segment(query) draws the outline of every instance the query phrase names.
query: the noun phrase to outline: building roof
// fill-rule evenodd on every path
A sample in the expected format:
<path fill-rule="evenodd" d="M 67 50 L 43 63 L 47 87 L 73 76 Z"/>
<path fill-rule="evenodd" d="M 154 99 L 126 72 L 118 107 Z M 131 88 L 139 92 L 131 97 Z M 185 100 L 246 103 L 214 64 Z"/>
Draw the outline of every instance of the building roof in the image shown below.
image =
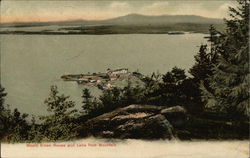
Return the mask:
<path fill-rule="evenodd" d="M 117 71 L 128 70 L 128 68 L 119 68 L 121 69 L 110 70 L 107 72 L 113 72 Z"/>

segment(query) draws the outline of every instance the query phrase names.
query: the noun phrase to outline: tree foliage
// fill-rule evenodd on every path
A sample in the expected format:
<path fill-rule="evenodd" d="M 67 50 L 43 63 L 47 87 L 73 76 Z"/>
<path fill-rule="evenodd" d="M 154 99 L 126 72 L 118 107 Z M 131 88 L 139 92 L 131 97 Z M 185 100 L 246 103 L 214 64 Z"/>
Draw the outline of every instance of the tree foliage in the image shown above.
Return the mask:
<path fill-rule="evenodd" d="M 40 131 L 44 137 L 43 140 L 50 140 L 54 141 L 59 140 L 67 140 L 73 137 L 74 136 L 74 132 L 73 131 L 76 126 L 75 120 L 76 114 L 77 111 L 74 109 L 75 105 L 76 104 L 72 101 L 68 100 L 69 96 L 60 95 L 57 89 L 57 86 L 51 86 L 51 91 L 49 97 L 44 101 L 45 105 L 47 105 L 47 110 L 52 114 L 47 116 L 42 116 L 41 119 L 43 121 L 40 127 Z"/>
<path fill-rule="evenodd" d="M 0 137 L 1 141 L 3 138 L 5 141 L 14 142 L 19 142 L 26 141 L 28 137 L 29 125 L 26 119 L 29 116 L 26 114 L 21 114 L 16 107 L 13 111 L 11 110 L 10 109 L 8 105 L 7 107 L 4 103 L 5 98 L 7 95 L 4 88 L 0 85 Z"/>
<path fill-rule="evenodd" d="M 249 0 L 238 0 L 239 6 L 236 8 L 230 8 L 230 14 L 231 18 L 225 21 L 227 27 L 225 32 L 222 33 L 221 31 L 215 42 L 213 38 L 211 41 L 215 43 L 214 46 L 214 50 L 218 54 L 218 58 L 212 69 L 212 74 L 209 78 L 209 87 L 214 91 L 210 91 L 204 86 L 202 86 L 203 92 L 203 97 L 207 107 L 213 107 L 230 114 L 232 118 L 236 118 L 243 117 L 249 115 L 249 49 Z"/>
<path fill-rule="evenodd" d="M 83 88 L 83 92 L 82 96 L 83 100 L 82 103 L 83 103 L 82 107 L 83 113 L 89 114 L 90 113 L 92 108 L 94 107 L 92 107 L 93 105 L 92 98 L 93 98 L 90 93 L 89 89 L 85 88 L 84 90 Z"/>

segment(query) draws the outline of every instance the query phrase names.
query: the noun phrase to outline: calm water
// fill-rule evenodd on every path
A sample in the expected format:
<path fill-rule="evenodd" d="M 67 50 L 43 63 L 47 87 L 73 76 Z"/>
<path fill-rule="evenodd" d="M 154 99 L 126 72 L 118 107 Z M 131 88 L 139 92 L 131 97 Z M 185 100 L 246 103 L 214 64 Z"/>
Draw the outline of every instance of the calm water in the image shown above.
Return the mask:
<path fill-rule="evenodd" d="M 71 96 L 71 100 L 75 100 L 80 108 L 80 99 L 82 86 L 74 82 L 64 82 L 60 80 L 60 76 L 64 74 L 95 72 L 105 72 L 107 68 L 115 69 L 125 67 L 132 71 L 138 70 L 146 75 L 157 71 L 164 73 L 170 70 L 174 65 L 183 68 L 188 69 L 194 64 L 194 60 L 193 56 L 197 53 L 200 44 L 205 43 L 204 34 L 167 35 L 142 35 L 52 35 L 1 35 L 1 84 L 5 87 L 8 94 L 5 102 L 13 107 L 18 107 L 19 111 L 38 115 L 46 112 L 46 108 L 43 103 L 49 92 L 50 85 L 57 85 L 60 92 Z"/>

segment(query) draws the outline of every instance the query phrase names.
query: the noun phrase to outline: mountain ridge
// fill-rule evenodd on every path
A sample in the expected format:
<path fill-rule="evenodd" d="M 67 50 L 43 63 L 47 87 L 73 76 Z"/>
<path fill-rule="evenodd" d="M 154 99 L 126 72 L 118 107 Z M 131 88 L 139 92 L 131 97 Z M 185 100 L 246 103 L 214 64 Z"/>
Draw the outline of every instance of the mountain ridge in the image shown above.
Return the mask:
<path fill-rule="evenodd" d="M 171 24 L 186 23 L 207 24 L 222 24 L 224 20 L 215 18 L 209 18 L 196 15 L 147 15 L 132 13 L 133 14 L 128 14 L 126 15 L 108 19 L 100 20 L 90 20 L 80 19 L 61 21 L 36 22 L 20 22 L 4 23 L 0 23 L 0 26 L 7 26 L 5 27 L 12 26 L 29 27 L 30 25 L 32 26 L 53 25 L 102 25 L 166 25 Z"/>

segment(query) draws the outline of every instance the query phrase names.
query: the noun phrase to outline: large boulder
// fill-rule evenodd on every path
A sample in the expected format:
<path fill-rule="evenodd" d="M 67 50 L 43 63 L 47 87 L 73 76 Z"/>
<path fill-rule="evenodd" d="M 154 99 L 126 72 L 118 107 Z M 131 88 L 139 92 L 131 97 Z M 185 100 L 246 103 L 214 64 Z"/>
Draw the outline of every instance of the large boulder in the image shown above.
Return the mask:
<path fill-rule="evenodd" d="M 79 137 L 86 136 L 91 136 L 109 138 L 116 138 L 123 139 L 127 138 L 142 139 L 173 139 L 175 136 L 173 128 L 169 121 L 168 121 L 164 115 L 160 114 L 162 109 L 164 109 L 164 107 L 148 105 L 131 105 L 124 108 L 121 108 L 89 120 L 83 124 L 82 128 L 79 131 Z"/>

